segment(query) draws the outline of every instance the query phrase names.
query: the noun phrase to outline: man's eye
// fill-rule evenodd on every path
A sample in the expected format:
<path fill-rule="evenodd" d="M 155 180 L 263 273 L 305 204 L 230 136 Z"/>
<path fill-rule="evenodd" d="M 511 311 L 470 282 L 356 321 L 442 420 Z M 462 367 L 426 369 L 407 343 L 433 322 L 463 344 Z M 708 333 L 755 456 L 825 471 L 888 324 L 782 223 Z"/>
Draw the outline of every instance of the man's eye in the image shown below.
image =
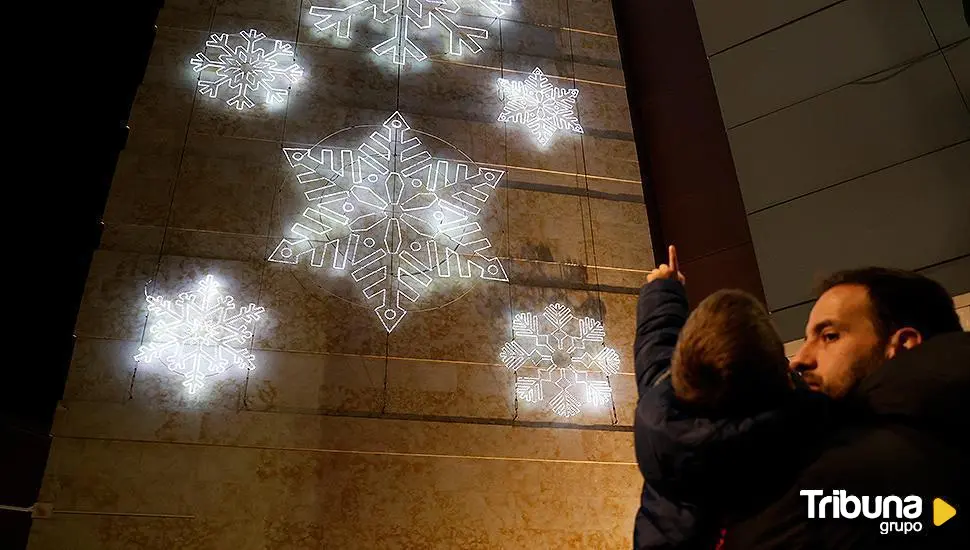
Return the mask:
<path fill-rule="evenodd" d="M 822 337 L 823 341 L 828 342 L 832 342 L 838 340 L 839 336 L 839 334 L 835 332 L 827 332 L 822 335 Z"/>

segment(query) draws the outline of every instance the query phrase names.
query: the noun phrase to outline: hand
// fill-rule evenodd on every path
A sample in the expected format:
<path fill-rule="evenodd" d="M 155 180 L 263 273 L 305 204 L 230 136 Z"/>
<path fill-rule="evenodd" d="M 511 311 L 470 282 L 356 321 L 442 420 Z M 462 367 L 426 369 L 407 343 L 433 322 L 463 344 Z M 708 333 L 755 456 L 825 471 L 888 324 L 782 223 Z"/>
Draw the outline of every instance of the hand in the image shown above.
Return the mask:
<path fill-rule="evenodd" d="M 675 279 L 681 282 L 682 284 L 686 284 L 686 277 L 680 271 L 675 245 L 668 246 L 668 253 L 670 264 L 662 264 L 653 270 L 648 274 L 647 281 L 649 283 L 659 279 Z"/>

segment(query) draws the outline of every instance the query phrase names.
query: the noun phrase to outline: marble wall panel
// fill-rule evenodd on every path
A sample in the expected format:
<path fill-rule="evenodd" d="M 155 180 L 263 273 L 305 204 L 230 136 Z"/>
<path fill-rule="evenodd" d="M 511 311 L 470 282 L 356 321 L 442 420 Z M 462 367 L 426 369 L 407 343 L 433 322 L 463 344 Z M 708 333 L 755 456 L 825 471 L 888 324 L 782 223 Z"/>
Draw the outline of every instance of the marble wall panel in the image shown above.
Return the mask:
<path fill-rule="evenodd" d="M 616 36 L 616 32 L 611 0 L 568 0 L 568 27 L 596 33 Z"/>
<path fill-rule="evenodd" d="M 306 268 L 270 263 L 265 267 L 260 304 L 273 313 L 258 328 L 256 334 L 256 348 L 270 350 L 321 353 L 348 353 L 375 356 L 384 355 L 387 350 L 387 332 L 372 310 L 364 304 L 350 301 L 343 296 L 356 296 L 360 293 L 346 274 L 334 284 L 333 278 L 321 281 L 318 273 L 308 273 Z"/>
<path fill-rule="evenodd" d="M 104 401 L 121 403 L 128 399 L 130 386 L 135 368 L 134 357 L 141 342 L 135 341 L 88 338 L 79 338 L 75 344 L 73 357 L 64 393 L 64 400 L 81 400 Z"/>
<path fill-rule="evenodd" d="M 399 77 L 398 100 L 398 109 L 409 113 L 442 116 L 472 121 L 489 122 L 496 120 L 502 109 L 501 97 L 494 81 L 502 75 L 494 68 L 501 65 L 468 65 L 456 63 L 432 62 L 425 70 L 403 73 Z"/>
<path fill-rule="evenodd" d="M 567 0 L 537 0 L 529 2 L 522 2 L 512 9 L 509 19 L 539 26 L 544 26 L 561 27 L 566 25 L 566 4 Z"/>
<path fill-rule="evenodd" d="M 597 198 L 589 198 L 592 223 L 592 240 L 589 246 L 592 263 L 596 265 L 634 269 L 648 267 L 652 259 L 652 248 L 649 236 L 649 229 L 645 204 L 631 200 L 608 200 Z"/>
<path fill-rule="evenodd" d="M 508 122 L 506 126 L 508 147 L 507 154 L 507 161 L 510 166 L 510 185 L 529 186 L 556 186 L 575 188 L 581 186 L 581 179 L 575 176 L 582 171 L 583 161 L 583 140 L 581 135 L 562 131 L 556 133 L 546 145 L 541 145 L 527 126 Z M 512 79 L 524 79 L 526 75 L 511 75 Z"/>
<path fill-rule="evenodd" d="M 509 189 L 509 228 L 511 255 L 516 258 L 584 265 L 588 265 L 590 257 L 586 244 L 588 221 L 586 206 L 589 200 L 581 195 Z"/>
<path fill-rule="evenodd" d="M 635 337 L 636 323 L 636 310 L 638 299 L 638 294 L 626 294 L 602 292 L 598 294 L 603 308 L 602 318 L 609 340 L 610 346 L 617 350 L 621 358 L 620 373 L 634 373 L 633 345 Z"/>
<path fill-rule="evenodd" d="M 123 252 L 130 252 L 146 254 L 158 254 L 161 249 L 162 243 L 165 233 L 165 227 L 135 225 L 131 224 L 117 224 L 105 221 L 99 246 L 100 250 L 109 250 Z"/>
<path fill-rule="evenodd" d="M 78 336 L 135 340 L 140 339 L 144 325 L 147 309 L 144 305 L 145 291 L 156 269 L 158 256 L 152 255 L 103 250 L 98 250 L 94 255 L 79 312 L 75 331 Z"/>
<path fill-rule="evenodd" d="M 421 362 L 392 359 L 388 361 L 387 395 L 388 399 L 386 411 L 390 413 L 429 415 L 448 417 L 466 417 L 496 419 L 510 419 L 514 416 L 515 404 L 512 382 L 514 376 L 503 365 L 487 364 L 459 364 L 442 361 L 430 362 Z"/>
<path fill-rule="evenodd" d="M 143 81 L 143 85 L 155 85 L 193 90 L 197 87 L 198 76 L 188 61 L 198 52 L 202 51 L 210 33 L 206 30 L 193 30 L 160 26 L 157 31 Z"/>
<path fill-rule="evenodd" d="M 175 187 L 170 224 L 177 228 L 202 230 L 249 235 L 267 235 L 272 202 L 280 183 L 280 170 L 283 159 L 275 157 L 271 163 L 263 163 L 256 160 L 244 160 L 197 154 L 186 152 Z"/>
<path fill-rule="evenodd" d="M 438 287 L 437 293 L 445 292 L 452 301 L 435 306 L 431 309 L 410 311 L 394 331 L 389 334 L 387 353 L 392 357 L 430 359 L 491 364 L 496 362 L 497 352 L 510 333 L 509 299 L 509 288 L 507 284 L 486 280 L 462 279 L 454 282 L 444 281 L 431 283 Z M 438 300 L 431 288 L 428 300 Z"/>
<path fill-rule="evenodd" d="M 275 411 L 305 414 L 323 412 L 366 412 L 379 413 L 384 407 L 384 391 L 387 360 L 383 358 L 348 355 L 314 354 L 258 350 L 255 354 L 258 368 L 250 373 L 246 388 L 246 409 L 257 411 Z"/>
<path fill-rule="evenodd" d="M 208 30 L 211 24 L 211 20 L 218 0 L 167 0 L 161 9 L 156 24 L 160 27 L 170 27 L 197 30 Z"/>
<path fill-rule="evenodd" d="M 31 548 L 50 548 L 65 540 L 57 536 L 64 531 L 76 532 L 76 539 L 97 543 L 97 547 L 169 548 L 173 545 L 197 548 L 266 548 L 319 546 L 385 548 L 414 547 L 449 548 L 454 544 L 472 548 L 510 547 L 530 536 L 533 544 L 557 546 L 571 539 L 567 547 L 606 548 L 603 543 L 626 539 L 638 492 L 636 467 L 621 465 L 518 462 L 403 456 L 364 456 L 221 448 L 203 450 L 163 444 L 107 443 L 81 451 L 85 457 L 117 457 L 120 463 L 138 467 L 139 477 L 165 482 L 140 483 L 125 475 L 101 477 L 97 462 L 73 461 L 76 468 L 56 474 L 74 487 L 97 482 L 103 495 L 101 502 L 76 500 L 71 489 L 58 494 L 53 519 L 36 522 Z M 148 517 L 89 515 L 84 522 L 74 521 L 75 516 L 55 512 L 68 507 L 115 503 L 124 500 Z M 590 485 L 602 491 L 603 497 L 589 497 Z M 247 534 L 243 539 L 229 533 L 234 530 Z M 178 494 L 193 496 L 190 502 L 179 499 Z M 189 484 L 199 490 L 183 491 Z M 178 514 L 191 507 L 194 513 Z M 182 494 L 171 490 L 182 486 Z"/>
<path fill-rule="evenodd" d="M 260 10 L 256 5 L 266 2 L 256 0 L 251 7 L 243 7 L 235 1 L 219 4 L 213 17 L 210 28 L 210 33 L 235 33 L 245 30 L 253 29 L 263 33 L 270 39 L 291 42 L 295 42 L 297 37 L 298 23 L 297 19 L 299 15 L 294 1 L 286 0 L 270 5 L 266 11 Z M 293 4 L 292 12 L 283 4 Z"/>
<path fill-rule="evenodd" d="M 296 23 L 303 14 L 301 10 L 301 0 L 221 0 L 216 3 L 215 15 L 224 16 L 285 22 Z"/>
<path fill-rule="evenodd" d="M 174 85 L 168 80 L 160 79 L 154 84 L 147 82 L 150 67 L 146 72 L 146 79 L 138 90 L 130 111 L 127 123 L 129 131 L 124 153 L 131 151 L 157 154 L 168 153 L 179 154 L 185 142 L 187 130 L 197 93 L 194 87 L 194 80 L 191 87 Z"/>
<path fill-rule="evenodd" d="M 635 142 L 628 140 L 612 139 L 585 134 L 582 138 L 582 148 L 587 184 L 590 191 L 594 193 L 602 193 L 626 197 L 631 196 L 639 197 L 642 205 L 642 186 L 640 182 L 640 171 Z"/>
<path fill-rule="evenodd" d="M 103 218 L 105 222 L 145 225 L 164 226 L 170 213 L 173 189 L 182 162 L 182 150 L 152 152 L 130 148 L 121 153 L 112 182 L 111 193 Z"/>
<path fill-rule="evenodd" d="M 54 506 L 53 517 L 33 522 L 31 549 L 116 548 L 284 549 L 289 548 L 612 548 L 628 546 L 640 485 L 630 431 L 636 398 L 631 354 L 636 293 L 653 263 L 622 72 L 608 0 L 518 0 L 503 18 L 466 18 L 466 23 L 490 30 L 483 52 L 456 57 L 435 52 L 428 61 L 399 67 L 369 50 L 387 35 L 377 24 L 362 25 L 349 41 L 315 29 L 307 10 L 325 0 L 169 0 L 160 14 L 158 36 L 128 123 L 132 130 L 112 185 L 101 248 L 95 255 L 76 329 L 79 338 L 54 430 L 54 444 L 40 499 Z M 512 282 L 442 279 L 389 335 L 348 273 L 265 261 L 307 204 L 282 148 L 308 146 L 344 128 L 383 123 L 397 109 L 413 128 L 451 144 L 477 164 L 507 172 L 479 221 Z M 613 405 L 566 419 L 515 397 L 514 375 L 498 359 L 516 312 L 541 310 L 557 300 L 604 323 L 608 344 L 621 354 L 621 373 L 610 378 Z M 146 293 L 172 296 L 192 288 L 206 273 L 218 277 L 239 304 L 256 303 L 266 308 L 250 344 L 257 367 L 252 371 L 229 368 L 191 396 L 165 365 L 133 362 L 147 325 Z M 283 104 L 236 111 L 222 99 L 202 96 L 188 61 L 214 32 L 234 33 L 251 27 L 295 45 L 294 60 L 307 70 Z M 547 147 L 539 147 L 527 127 L 497 122 L 503 104 L 497 78 L 524 79 L 538 65 L 558 86 L 580 88 L 577 112 L 586 134 L 557 133 Z"/>
<path fill-rule="evenodd" d="M 605 462 L 635 464 L 630 429 L 559 429 L 502 423 L 471 423 L 326 414 L 304 414 L 243 410 L 237 411 L 192 409 L 176 410 L 161 410 L 148 404 L 129 401 L 122 403 L 71 401 L 58 411 L 53 433 L 57 437 L 178 442 L 190 444 L 263 448 L 309 449 L 357 454 L 383 454 L 406 453 L 429 455 Z"/>
<path fill-rule="evenodd" d="M 612 86 L 606 86 L 582 82 L 578 82 L 577 87 L 580 91 L 580 97 L 584 99 L 576 104 L 580 122 L 587 134 L 605 137 L 632 140 L 632 126 L 626 92 L 624 88 Z"/>

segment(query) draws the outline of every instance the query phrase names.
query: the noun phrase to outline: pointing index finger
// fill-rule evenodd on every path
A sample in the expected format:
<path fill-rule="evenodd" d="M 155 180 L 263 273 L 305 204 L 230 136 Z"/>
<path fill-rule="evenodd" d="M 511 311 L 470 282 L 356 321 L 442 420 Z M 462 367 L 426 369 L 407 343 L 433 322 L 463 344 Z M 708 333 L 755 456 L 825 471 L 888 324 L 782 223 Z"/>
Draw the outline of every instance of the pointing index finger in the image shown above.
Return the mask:
<path fill-rule="evenodd" d="M 668 258 L 671 269 L 675 272 L 679 272 L 679 264 L 677 256 L 676 248 L 673 244 L 668 247 Z"/>

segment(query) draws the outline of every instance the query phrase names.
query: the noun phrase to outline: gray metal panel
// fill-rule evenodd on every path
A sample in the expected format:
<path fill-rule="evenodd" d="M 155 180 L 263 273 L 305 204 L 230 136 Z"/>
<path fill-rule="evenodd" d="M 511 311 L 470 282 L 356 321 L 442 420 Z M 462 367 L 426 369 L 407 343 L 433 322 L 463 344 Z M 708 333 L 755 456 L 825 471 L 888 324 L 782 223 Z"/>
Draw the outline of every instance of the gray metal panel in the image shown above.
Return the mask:
<path fill-rule="evenodd" d="M 750 212 L 850 179 L 970 138 L 970 116 L 941 55 L 937 55 L 913 66 L 904 72 L 877 84 L 847 86 L 729 131 L 733 154 L 746 209 Z"/>
<path fill-rule="evenodd" d="M 919 0 L 936 37 L 942 46 L 946 46 L 966 37 L 970 37 L 970 27 L 964 17 L 962 0 Z"/>
<path fill-rule="evenodd" d="M 970 256 L 966 256 L 959 259 L 941 264 L 921 271 L 925 275 L 935 280 L 944 286 L 948 290 L 951 295 L 956 296 L 970 292 Z"/>
<path fill-rule="evenodd" d="M 970 104 L 970 41 L 967 41 L 952 49 L 947 51 L 945 55 L 950 68 L 953 72 L 964 99 Z"/>
<path fill-rule="evenodd" d="M 771 319 L 783 342 L 787 342 L 804 337 L 807 320 L 815 301 L 775 312 L 771 313 Z"/>
<path fill-rule="evenodd" d="M 702 34 L 706 52 L 710 54 L 720 51 L 836 2 L 838 0 L 735 0 L 731 1 L 719 0 L 694 0 L 695 11 Z"/>
<path fill-rule="evenodd" d="M 915 0 L 850 0 L 711 58 L 711 66 L 725 123 L 729 128 L 838 86 L 885 69 L 933 50 L 936 44 Z"/>
<path fill-rule="evenodd" d="M 970 255 L 919 272 L 935 280 L 941 284 L 954 296 L 970 292 Z M 784 342 L 788 342 L 804 337 L 805 328 L 811 309 L 814 305 L 814 301 L 776 311 L 771 314 L 772 321 Z"/>
<path fill-rule="evenodd" d="M 751 232 L 769 307 L 775 310 L 810 299 L 812 282 L 831 271 L 866 265 L 883 265 L 908 269 L 919 269 L 970 253 L 970 141 L 801 198 L 749 216 Z"/>

